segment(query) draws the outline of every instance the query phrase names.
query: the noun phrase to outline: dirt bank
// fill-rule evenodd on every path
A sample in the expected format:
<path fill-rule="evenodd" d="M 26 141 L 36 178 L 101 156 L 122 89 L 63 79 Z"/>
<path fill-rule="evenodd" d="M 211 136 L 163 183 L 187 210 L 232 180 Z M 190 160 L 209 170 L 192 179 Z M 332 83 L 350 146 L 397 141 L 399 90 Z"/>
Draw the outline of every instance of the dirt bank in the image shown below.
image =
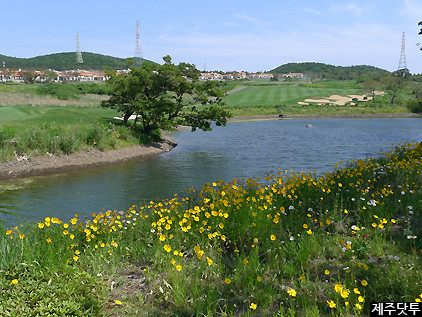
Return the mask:
<path fill-rule="evenodd" d="M 177 145 L 166 136 L 161 141 L 142 146 L 138 146 L 108 151 L 90 150 L 76 153 L 69 155 L 61 155 L 59 156 L 49 155 L 33 157 L 29 158 L 23 157 L 16 158 L 15 160 L 0 164 L 0 179 L 4 179 L 20 177 L 25 177 L 66 172 L 86 168 L 96 167 L 148 157 L 169 151 Z"/>

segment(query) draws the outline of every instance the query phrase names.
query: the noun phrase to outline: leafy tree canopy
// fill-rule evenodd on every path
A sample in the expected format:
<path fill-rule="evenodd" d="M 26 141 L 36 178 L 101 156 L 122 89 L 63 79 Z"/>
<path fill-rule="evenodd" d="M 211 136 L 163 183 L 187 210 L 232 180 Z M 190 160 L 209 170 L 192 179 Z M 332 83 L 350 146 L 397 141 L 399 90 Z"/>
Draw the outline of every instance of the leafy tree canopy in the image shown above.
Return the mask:
<path fill-rule="evenodd" d="M 222 103 L 223 92 L 218 88 L 218 83 L 210 81 L 199 82 L 200 71 L 192 64 L 182 63 L 176 65 L 172 63 L 170 56 L 165 56 L 163 65 L 153 65 L 145 62 L 138 68 L 130 67 L 130 72 L 123 74 L 109 74 L 110 78 L 107 82 L 112 91 L 110 99 L 102 103 L 103 107 L 116 109 L 123 114 L 123 120 L 126 125 L 131 115 L 136 115 L 135 126 L 139 118 L 145 133 L 149 134 L 156 129 L 162 129 L 169 130 L 180 125 L 190 126 L 193 130 L 199 128 L 205 131 L 211 130 L 211 122 L 215 121 L 218 126 L 225 125 L 231 114 L 222 108 Z"/>

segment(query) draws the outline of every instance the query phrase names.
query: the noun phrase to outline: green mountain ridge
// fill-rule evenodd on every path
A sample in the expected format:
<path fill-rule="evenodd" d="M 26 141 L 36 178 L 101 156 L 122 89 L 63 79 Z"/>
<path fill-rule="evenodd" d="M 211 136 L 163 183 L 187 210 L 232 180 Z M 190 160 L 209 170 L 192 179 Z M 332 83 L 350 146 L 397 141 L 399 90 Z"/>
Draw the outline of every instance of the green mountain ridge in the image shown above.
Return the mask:
<path fill-rule="evenodd" d="M 57 53 L 29 58 L 19 58 L 2 55 L 0 53 L 0 65 L 4 60 L 6 68 L 17 69 L 40 70 L 44 69 L 65 70 L 77 69 L 100 70 L 105 68 L 114 69 L 127 69 L 128 67 L 126 58 L 120 58 L 104 55 L 88 52 L 82 52 L 83 63 L 76 63 L 76 52 L 64 52 L 62 53 Z"/>
<path fill-rule="evenodd" d="M 303 73 L 313 75 L 317 75 L 322 76 L 328 78 L 345 79 L 356 78 L 363 76 L 370 76 L 371 78 L 378 77 L 382 77 L 390 73 L 386 70 L 372 66 L 365 65 L 349 66 L 336 66 L 328 64 L 313 62 L 304 62 L 300 63 L 290 63 L 284 64 L 268 72 L 281 74 L 290 73 Z"/>
<path fill-rule="evenodd" d="M 22 58 L 12 57 L 0 54 L 0 68 L 4 62 L 6 68 L 15 69 L 40 70 L 50 69 L 57 70 L 72 70 L 76 69 L 99 70 L 106 68 L 111 69 L 128 69 L 127 58 L 121 58 L 89 52 L 82 52 L 83 63 L 76 63 L 76 52 L 63 52 L 27 58 Z M 276 73 L 280 74 L 289 73 L 304 73 L 312 75 L 316 75 L 327 78 L 349 79 L 363 76 L 380 77 L 387 75 L 388 71 L 372 66 L 363 65 L 353 66 L 336 66 L 322 63 L 312 62 L 303 62 L 301 63 L 287 63 L 279 66 L 269 71 L 271 73 Z"/>

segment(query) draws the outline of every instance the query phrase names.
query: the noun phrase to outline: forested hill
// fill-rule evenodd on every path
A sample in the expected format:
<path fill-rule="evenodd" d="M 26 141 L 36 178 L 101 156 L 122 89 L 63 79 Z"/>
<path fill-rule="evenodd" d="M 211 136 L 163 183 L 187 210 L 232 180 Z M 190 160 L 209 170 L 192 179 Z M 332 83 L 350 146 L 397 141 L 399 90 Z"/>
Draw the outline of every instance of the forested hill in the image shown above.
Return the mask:
<path fill-rule="evenodd" d="M 82 52 L 83 62 L 82 64 L 76 62 L 76 52 L 65 52 L 63 53 L 59 53 L 40 56 L 29 58 L 19 58 L 0 55 L 0 65 L 1 67 L 4 60 L 6 68 L 16 69 L 39 70 L 43 69 L 66 70 L 78 69 L 95 70 L 100 70 L 104 68 L 115 69 L 124 69 L 128 68 L 125 58 L 120 58 L 98 54 L 85 52 Z"/>
<path fill-rule="evenodd" d="M 355 79 L 360 77 L 364 77 L 377 78 L 382 77 L 388 74 L 389 72 L 385 70 L 372 66 L 363 65 L 343 67 L 344 66 L 336 66 L 322 63 L 310 62 L 305 62 L 303 63 L 288 63 L 280 66 L 270 71 L 272 73 L 277 73 L 281 74 L 290 73 L 301 73 L 320 76 L 320 77 L 338 79 Z"/>

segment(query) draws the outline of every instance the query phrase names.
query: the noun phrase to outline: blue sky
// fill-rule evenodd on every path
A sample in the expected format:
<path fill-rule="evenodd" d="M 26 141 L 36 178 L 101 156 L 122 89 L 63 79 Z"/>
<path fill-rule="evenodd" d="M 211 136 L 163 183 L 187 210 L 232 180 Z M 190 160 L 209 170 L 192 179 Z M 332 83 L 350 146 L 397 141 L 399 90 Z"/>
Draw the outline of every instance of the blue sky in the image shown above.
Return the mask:
<path fill-rule="evenodd" d="M 392 71 L 397 70 L 400 58 L 402 33 L 406 32 L 406 50 L 407 66 L 412 73 L 422 73 L 422 55 L 415 43 L 422 42 L 422 36 L 418 36 L 418 22 L 422 20 L 422 0 L 253 0 L 178 0 L 124 0 L 118 1 L 100 0 L 53 0 L 14 0 L 1 2 L 0 54 L 17 57 L 29 57 L 76 50 L 76 33 L 80 32 L 81 50 L 85 51 L 126 58 L 134 55 L 136 43 L 136 21 L 140 21 L 140 39 L 144 58 L 161 62 L 164 55 L 170 55 L 174 62 L 187 62 L 195 64 L 200 70 L 243 70 L 252 72 L 269 70 L 287 62 L 304 62 L 311 61 L 343 66 L 360 65 L 371 65 Z"/>

